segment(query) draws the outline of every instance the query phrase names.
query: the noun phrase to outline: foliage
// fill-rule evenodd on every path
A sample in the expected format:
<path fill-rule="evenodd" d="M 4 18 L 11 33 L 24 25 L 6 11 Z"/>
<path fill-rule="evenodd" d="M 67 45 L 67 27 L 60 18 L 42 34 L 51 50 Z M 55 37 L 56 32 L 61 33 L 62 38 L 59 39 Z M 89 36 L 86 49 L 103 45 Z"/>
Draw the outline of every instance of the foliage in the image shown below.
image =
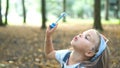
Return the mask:
<path fill-rule="evenodd" d="M 66 0 L 66 12 L 67 12 L 69 17 L 72 18 L 87 18 L 85 19 L 93 18 L 94 12 L 93 13 L 94 4 L 94 0 L 74 0 L 76 1 L 72 0 Z M 41 1 L 39 0 L 25 0 L 26 12 L 27 17 L 25 18 L 27 18 L 27 22 L 31 22 L 31 19 L 35 21 L 40 22 L 41 18 Z M 46 4 L 47 16 L 48 21 L 49 19 L 58 17 L 58 16 L 62 11 L 63 13 L 63 0 L 46 0 Z M 21 19 L 22 21 L 21 17 L 23 17 L 22 10 L 22 6 L 21 2 L 22 4 L 21 0 L 10 0 L 10 4 L 8 5 L 10 5 L 8 17 L 8 22 L 16 22 L 13 18 L 18 18 L 16 19 L 15 20 L 22 22 Z M 104 18 L 105 12 L 105 0 L 100 0 L 102 1 L 101 3 L 102 11 L 101 15 L 103 19 Z M 6 0 L 2 0 L 2 11 L 3 19 L 4 19 L 6 4 Z M 114 9 L 110 10 L 109 11 L 110 17 L 114 18 Z M 33 17 L 34 15 L 34 19 Z"/>

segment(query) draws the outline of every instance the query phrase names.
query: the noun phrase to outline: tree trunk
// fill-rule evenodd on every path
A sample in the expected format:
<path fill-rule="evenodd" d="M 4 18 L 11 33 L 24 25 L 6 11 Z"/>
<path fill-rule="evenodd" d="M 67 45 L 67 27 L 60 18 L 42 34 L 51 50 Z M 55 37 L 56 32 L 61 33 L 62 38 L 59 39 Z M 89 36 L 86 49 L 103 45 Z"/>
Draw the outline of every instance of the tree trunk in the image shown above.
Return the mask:
<path fill-rule="evenodd" d="M 25 0 L 22 0 L 22 4 L 23 10 L 23 23 L 26 23 L 26 13 L 25 4 Z"/>
<path fill-rule="evenodd" d="M 108 19 L 109 15 L 109 0 L 106 0 L 105 5 L 105 20 L 109 20 L 109 17 Z"/>
<path fill-rule="evenodd" d="M 9 0 L 7 0 L 6 3 L 6 7 L 5 18 L 5 25 L 9 24 L 8 23 L 8 19 L 7 19 L 9 7 Z"/>
<path fill-rule="evenodd" d="M 2 3 L 1 0 L 0 1 L 0 26 L 3 26 L 2 17 L 1 8 L 2 10 L 1 3 Z"/>
<path fill-rule="evenodd" d="M 41 0 L 42 2 L 41 1 L 42 9 L 42 27 L 40 28 L 45 29 L 46 27 L 46 0 Z"/>
<path fill-rule="evenodd" d="M 118 0 L 118 9 L 120 12 L 120 0 Z M 119 18 L 119 24 L 120 22 L 120 16 Z"/>
<path fill-rule="evenodd" d="M 117 0 L 116 5 L 117 5 L 116 14 L 116 18 L 119 19 L 119 14 L 120 4 L 119 6 L 120 2 L 119 4 L 120 0 Z"/>
<path fill-rule="evenodd" d="M 63 12 L 66 12 L 66 0 L 63 0 Z M 66 17 L 64 17 L 63 20 L 63 22 L 66 22 Z"/>
<path fill-rule="evenodd" d="M 102 31 L 103 29 L 101 23 L 101 14 L 100 16 L 101 9 L 100 4 L 101 6 L 101 0 L 94 0 L 94 23 L 93 28 L 97 29 Z"/>

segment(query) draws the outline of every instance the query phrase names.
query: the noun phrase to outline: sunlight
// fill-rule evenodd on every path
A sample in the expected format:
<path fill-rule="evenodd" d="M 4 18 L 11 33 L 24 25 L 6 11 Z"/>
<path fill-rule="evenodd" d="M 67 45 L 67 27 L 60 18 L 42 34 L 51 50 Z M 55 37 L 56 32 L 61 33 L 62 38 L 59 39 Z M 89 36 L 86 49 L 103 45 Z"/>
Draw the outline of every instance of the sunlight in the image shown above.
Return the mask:
<path fill-rule="evenodd" d="M 41 25 L 41 19 L 40 14 L 33 11 L 31 11 L 27 13 L 26 22 L 24 25 L 23 21 L 23 17 L 21 17 L 14 11 L 10 13 L 9 12 L 8 19 L 8 24 L 11 25 L 24 26 L 22 25 L 29 26 L 36 26 L 40 27 Z"/>

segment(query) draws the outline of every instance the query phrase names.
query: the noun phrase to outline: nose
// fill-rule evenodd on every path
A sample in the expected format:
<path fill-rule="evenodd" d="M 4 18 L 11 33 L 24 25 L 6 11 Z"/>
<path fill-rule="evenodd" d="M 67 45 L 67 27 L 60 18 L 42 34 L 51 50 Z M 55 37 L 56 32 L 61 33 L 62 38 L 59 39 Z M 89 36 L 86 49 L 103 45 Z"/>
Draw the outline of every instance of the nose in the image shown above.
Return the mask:
<path fill-rule="evenodd" d="M 79 34 L 79 37 L 82 37 L 82 34 Z"/>

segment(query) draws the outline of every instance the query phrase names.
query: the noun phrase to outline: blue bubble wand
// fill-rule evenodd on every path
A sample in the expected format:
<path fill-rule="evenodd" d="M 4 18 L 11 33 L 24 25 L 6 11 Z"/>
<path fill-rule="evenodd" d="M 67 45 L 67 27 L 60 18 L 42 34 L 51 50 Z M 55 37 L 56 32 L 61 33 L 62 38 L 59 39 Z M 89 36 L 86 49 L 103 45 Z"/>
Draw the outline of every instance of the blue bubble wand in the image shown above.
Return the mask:
<path fill-rule="evenodd" d="M 50 25 L 50 27 L 51 29 L 55 27 L 59 20 L 67 15 L 68 14 L 64 12 L 62 13 L 61 14 L 57 20 Z"/>

